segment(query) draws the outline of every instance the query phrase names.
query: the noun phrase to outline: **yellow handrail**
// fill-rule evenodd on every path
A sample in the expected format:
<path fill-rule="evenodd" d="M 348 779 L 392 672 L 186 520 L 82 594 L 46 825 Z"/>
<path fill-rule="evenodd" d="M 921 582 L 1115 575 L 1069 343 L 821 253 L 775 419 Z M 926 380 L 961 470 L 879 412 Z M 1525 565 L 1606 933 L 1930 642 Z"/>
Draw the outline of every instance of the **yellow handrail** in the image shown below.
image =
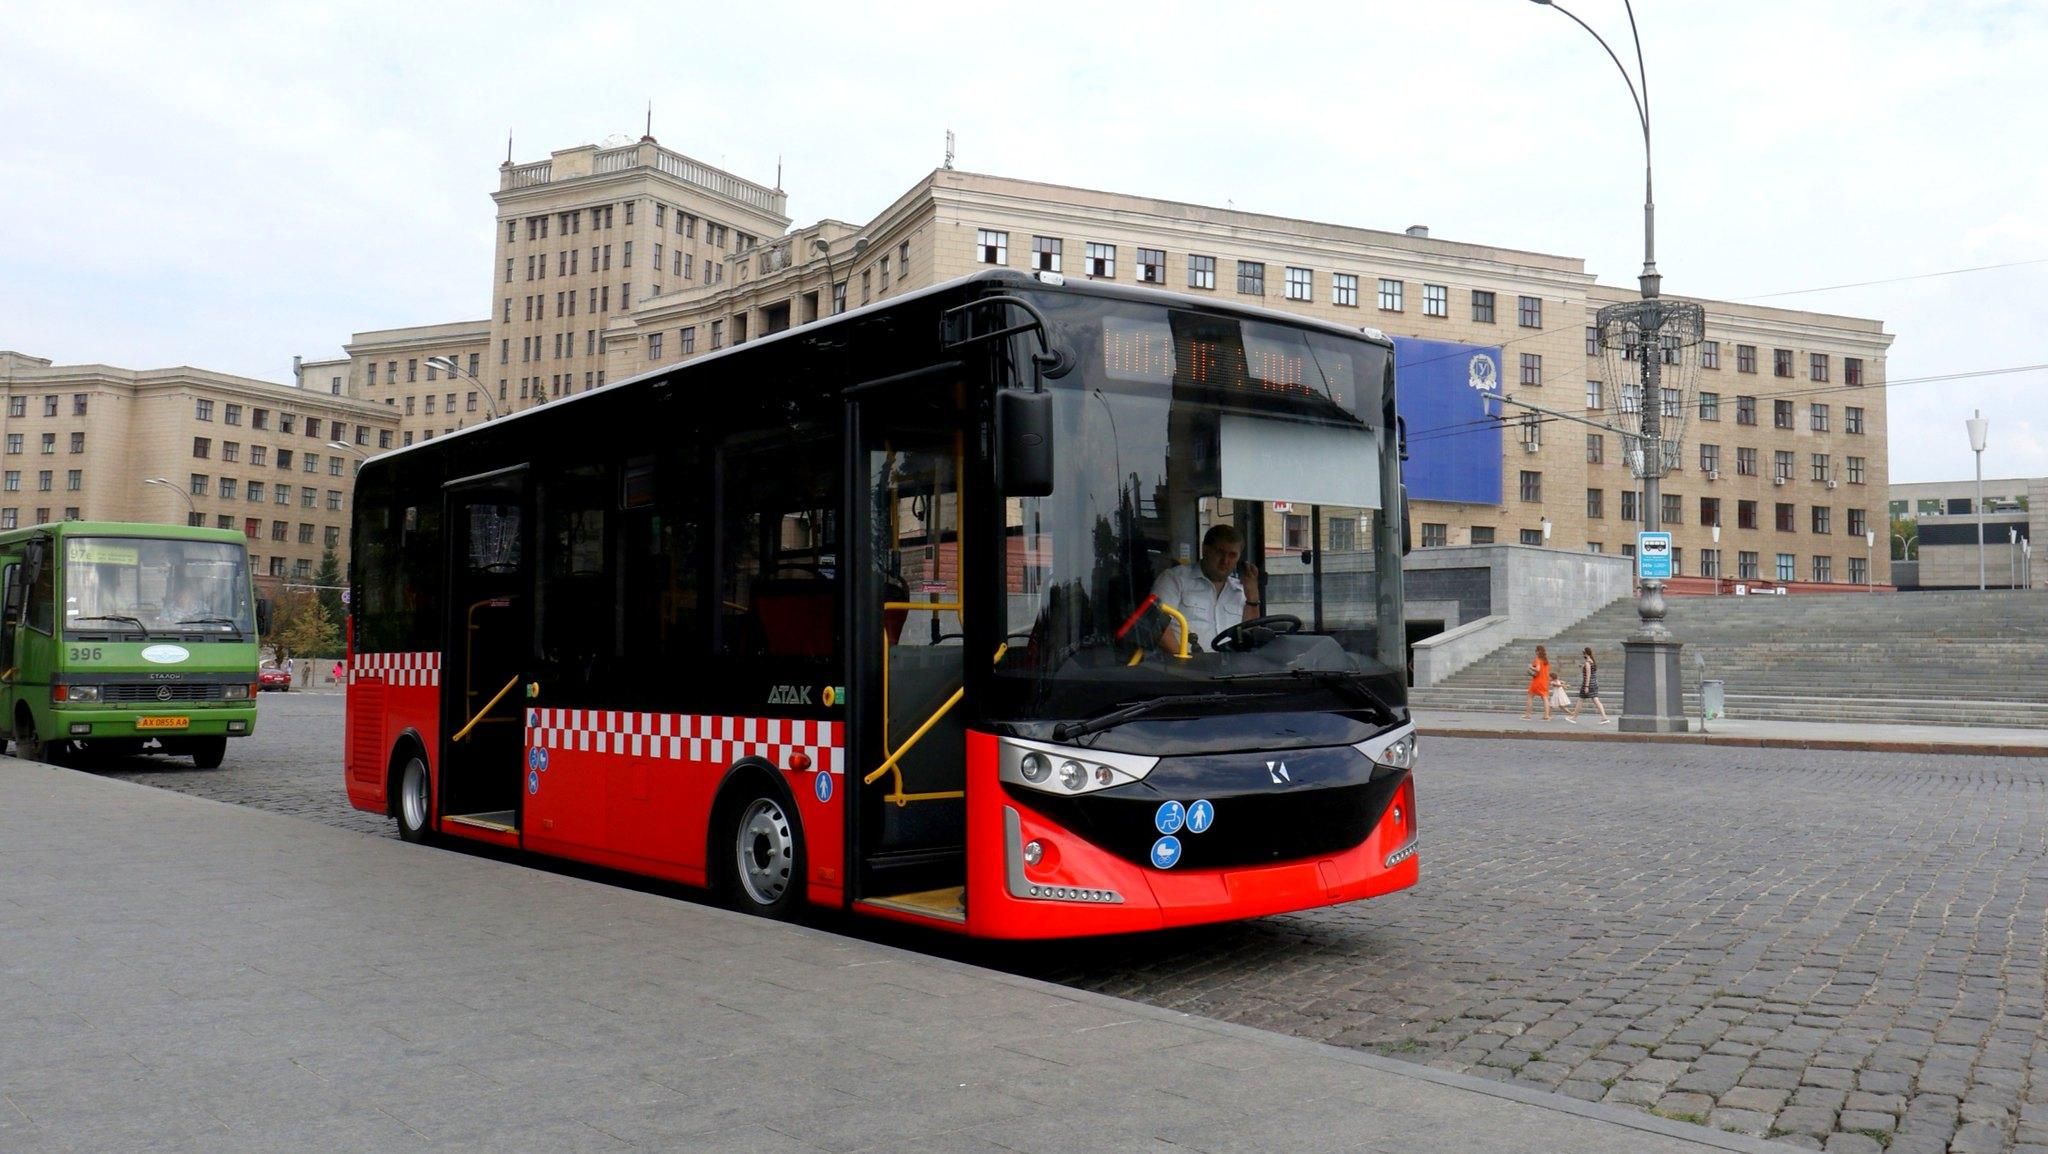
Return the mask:
<path fill-rule="evenodd" d="M 492 708 L 508 694 L 519 683 L 520 677 L 516 675 L 456 734 L 450 739 L 451 743 L 463 741 L 474 728 L 482 721 Z"/>
<path fill-rule="evenodd" d="M 1155 603 L 1155 607 L 1166 613 L 1179 624 L 1179 650 L 1173 654 L 1177 659 L 1190 659 L 1190 630 L 1186 617 L 1179 611 L 1162 600 Z"/>
<path fill-rule="evenodd" d="M 896 771 L 896 792 L 901 795 L 902 787 L 899 763 L 903 755 L 916 745 L 964 696 L 964 686 L 958 689 L 892 754 L 878 767 L 863 778 L 863 784 L 872 784 L 887 772 Z"/>

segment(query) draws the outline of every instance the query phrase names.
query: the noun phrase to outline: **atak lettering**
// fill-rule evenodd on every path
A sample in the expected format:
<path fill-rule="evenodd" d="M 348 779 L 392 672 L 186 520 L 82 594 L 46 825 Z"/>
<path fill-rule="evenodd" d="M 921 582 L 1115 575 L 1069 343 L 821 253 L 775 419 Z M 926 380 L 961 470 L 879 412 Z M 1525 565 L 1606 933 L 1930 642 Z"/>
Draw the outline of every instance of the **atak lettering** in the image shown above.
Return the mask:
<path fill-rule="evenodd" d="M 767 701 L 768 704 L 802 705 L 812 705 L 812 686 L 776 685 L 771 688 Z"/>

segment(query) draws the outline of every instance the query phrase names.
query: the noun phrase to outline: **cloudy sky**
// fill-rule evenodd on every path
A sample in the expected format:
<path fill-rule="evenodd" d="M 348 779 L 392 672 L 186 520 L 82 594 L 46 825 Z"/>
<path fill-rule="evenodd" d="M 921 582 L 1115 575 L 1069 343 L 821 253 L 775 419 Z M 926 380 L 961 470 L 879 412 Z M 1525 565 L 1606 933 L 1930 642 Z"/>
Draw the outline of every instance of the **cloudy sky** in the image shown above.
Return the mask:
<path fill-rule="evenodd" d="M 15 0 L 1 12 L 0 346 L 56 360 L 147 368 L 183 364 L 285 381 L 292 356 L 334 357 L 353 331 L 484 316 L 490 297 L 491 200 L 509 132 L 516 160 L 642 128 L 649 100 L 662 144 L 767 184 L 780 166 L 793 218 L 867 220 L 942 159 L 945 131 L 958 134 L 958 168 L 1376 228 L 1427 224 L 1436 236 L 1582 257 L 1603 282 L 1631 286 L 1641 263 L 1641 136 L 1620 75 L 1592 38 L 1561 14 L 1522 0 L 1352 0 L 1339 4 L 734 4 L 184 3 Z M 1658 256 L 1667 292 L 1881 318 L 1896 338 L 1889 359 L 1892 478 L 1906 482 L 1970 476 L 1973 464 L 1962 420 L 1979 408 L 1992 420 L 1986 476 L 2048 476 L 2048 105 L 2048 4 L 1865 0 L 1639 0 L 1656 150 Z M 1570 7 L 1628 58 L 1629 28 L 1620 0 L 1572 0 Z"/>

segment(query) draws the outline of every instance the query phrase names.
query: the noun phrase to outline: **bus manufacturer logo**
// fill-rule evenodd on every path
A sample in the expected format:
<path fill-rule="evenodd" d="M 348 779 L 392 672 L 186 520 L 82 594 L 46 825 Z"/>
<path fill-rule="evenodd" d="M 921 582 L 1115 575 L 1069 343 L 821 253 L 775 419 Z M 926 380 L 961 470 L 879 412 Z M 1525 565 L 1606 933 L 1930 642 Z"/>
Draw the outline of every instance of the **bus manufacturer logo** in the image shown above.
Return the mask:
<path fill-rule="evenodd" d="M 172 687 L 168 685 L 161 685 L 157 687 L 156 696 L 159 701 L 167 701 L 171 700 L 173 694 Z"/>
<path fill-rule="evenodd" d="M 1285 761 L 1265 763 L 1272 784 L 1284 784 L 1291 783 L 1291 776 Z"/>
<path fill-rule="evenodd" d="M 185 662 L 190 656 L 189 651 L 181 646 L 165 644 L 146 646 L 139 655 L 146 661 L 157 664 L 175 664 Z"/>
<path fill-rule="evenodd" d="M 793 704 L 808 705 L 812 704 L 812 686 L 776 685 L 771 688 L 767 700 L 767 704 Z"/>

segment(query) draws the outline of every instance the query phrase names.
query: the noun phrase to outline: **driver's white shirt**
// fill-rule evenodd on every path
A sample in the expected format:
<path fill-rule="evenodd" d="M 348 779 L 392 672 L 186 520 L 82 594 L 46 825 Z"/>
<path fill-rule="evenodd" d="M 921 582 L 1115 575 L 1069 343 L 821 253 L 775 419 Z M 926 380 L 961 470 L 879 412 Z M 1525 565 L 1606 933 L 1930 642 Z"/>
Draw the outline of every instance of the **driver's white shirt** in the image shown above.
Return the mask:
<path fill-rule="evenodd" d="M 1234 574 L 1227 577 L 1220 591 L 1203 573 L 1198 562 L 1190 562 L 1169 570 L 1158 578 L 1152 591 L 1162 602 L 1171 605 L 1185 615 L 1194 640 L 1209 649 L 1217 633 L 1241 623 L 1244 618 L 1247 598 L 1239 578 Z"/>

